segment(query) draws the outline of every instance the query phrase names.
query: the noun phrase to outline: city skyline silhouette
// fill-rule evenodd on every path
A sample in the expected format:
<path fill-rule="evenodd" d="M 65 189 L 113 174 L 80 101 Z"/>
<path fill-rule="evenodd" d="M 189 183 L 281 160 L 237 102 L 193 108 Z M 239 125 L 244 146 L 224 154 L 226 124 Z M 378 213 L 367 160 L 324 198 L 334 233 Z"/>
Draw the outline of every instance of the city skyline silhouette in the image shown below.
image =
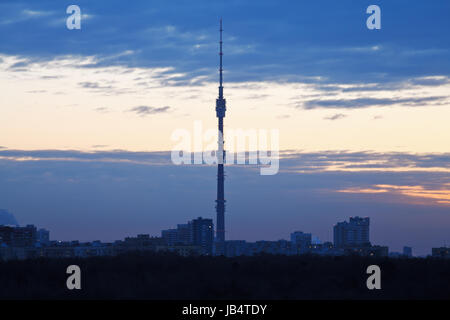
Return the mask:
<path fill-rule="evenodd" d="M 371 241 L 400 252 L 404 246 L 413 247 L 416 255 L 430 254 L 430 248 L 450 244 L 450 156 L 449 149 L 450 85 L 449 42 L 445 32 L 450 26 L 445 13 L 450 4 L 438 0 L 430 4 L 382 1 L 382 29 L 367 29 L 367 6 L 351 1 L 294 3 L 282 0 L 282 5 L 266 0 L 257 5 L 247 2 L 206 4 L 200 13 L 180 2 L 134 3 L 77 1 L 81 11 L 81 29 L 68 29 L 66 7 L 48 0 L 38 2 L 5 0 L 0 7 L 0 27 L 3 37 L 0 47 L 0 84 L 3 88 L 0 116 L 0 207 L 13 214 L 21 225 L 31 224 L 51 230 L 53 238 L 63 241 L 111 241 L 139 234 L 157 235 L 162 231 L 200 216 L 214 220 L 218 239 L 255 241 L 287 239 L 290 233 L 299 230 L 310 233 L 324 241 L 333 240 L 331 225 L 355 216 L 371 217 Z M 172 137 L 177 130 L 184 130 L 194 137 L 197 120 L 207 130 L 279 130 L 279 171 L 271 176 L 260 176 L 260 166 L 247 164 L 177 165 L 171 162 L 171 151 L 177 143 Z M 217 98 L 217 23 L 223 15 L 226 27 L 219 44 L 225 43 L 226 67 L 222 70 L 222 54 L 219 63 L 219 94 Z M 226 99 L 231 108 L 224 129 L 225 105 L 222 78 L 226 79 Z M 192 138 L 192 151 L 197 153 L 195 142 Z M 410 23 L 410 17 L 417 17 L 417 23 Z M 231 154 L 231 141 L 225 141 Z"/>

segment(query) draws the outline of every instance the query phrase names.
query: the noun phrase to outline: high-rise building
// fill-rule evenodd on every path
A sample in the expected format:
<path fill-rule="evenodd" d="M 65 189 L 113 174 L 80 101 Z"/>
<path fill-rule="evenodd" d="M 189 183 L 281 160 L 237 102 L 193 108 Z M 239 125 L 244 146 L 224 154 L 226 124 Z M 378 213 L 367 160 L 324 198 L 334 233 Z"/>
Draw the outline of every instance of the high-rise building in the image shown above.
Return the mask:
<path fill-rule="evenodd" d="M 290 234 L 291 241 L 291 246 L 294 252 L 292 253 L 297 254 L 306 253 L 310 247 L 312 242 L 312 235 L 309 233 L 305 233 L 301 231 L 297 231 Z"/>
<path fill-rule="evenodd" d="M 192 227 L 192 241 L 193 245 L 201 246 L 202 250 L 202 254 L 210 255 L 213 253 L 214 231 L 213 223 L 212 219 L 204 219 L 200 217 L 199 218 L 192 220 L 190 223 Z"/>
<path fill-rule="evenodd" d="M 226 108 L 226 101 L 223 94 L 223 70 L 222 59 L 223 55 L 222 48 L 222 20 L 220 20 L 220 43 L 219 41 L 220 48 L 219 55 L 220 59 L 219 74 L 219 94 L 216 100 L 216 115 L 218 119 L 218 146 L 217 159 L 218 163 L 217 186 L 216 212 L 217 216 L 216 224 L 217 222 L 216 238 L 215 255 L 225 255 L 225 208 L 224 185 L 224 166 L 225 154 L 223 134 L 223 120 L 225 116 Z"/>
<path fill-rule="evenodd" d="M 337 223 L 334 227 L 334 246 L 338 248 L 355 247 L 363 247 L 370 246 L 369 233 L 370 218 L 351 217 L 347 223 L 346 221 Z"/>

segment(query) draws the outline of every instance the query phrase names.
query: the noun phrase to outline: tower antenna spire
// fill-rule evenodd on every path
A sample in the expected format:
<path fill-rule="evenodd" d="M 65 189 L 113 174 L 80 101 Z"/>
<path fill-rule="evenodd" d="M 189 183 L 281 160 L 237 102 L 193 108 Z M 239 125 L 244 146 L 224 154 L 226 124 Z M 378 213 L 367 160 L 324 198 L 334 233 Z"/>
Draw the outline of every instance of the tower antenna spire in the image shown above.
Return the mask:
<path fill-rule="evenodd" d="M 222 34 L 223 30 L 222 25 L 222 17 L 220 20 L 220 50 L 219 54 L 220 58 L 220 65 L 219 69 L 220 77 L 219 96 L 219 100 L 221 98 L 223 99 L 223 57 L 223 52 L 222 48 L 223 44 Z"/>

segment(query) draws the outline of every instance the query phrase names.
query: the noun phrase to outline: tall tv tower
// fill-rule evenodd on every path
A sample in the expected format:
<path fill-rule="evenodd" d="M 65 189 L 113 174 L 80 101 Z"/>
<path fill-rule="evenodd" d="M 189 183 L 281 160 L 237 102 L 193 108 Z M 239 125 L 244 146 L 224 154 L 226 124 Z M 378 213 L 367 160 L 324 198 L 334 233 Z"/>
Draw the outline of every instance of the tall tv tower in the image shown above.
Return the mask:
<path fill-rule="evenodd" d="M 223 120 L 225 116 L 226 106 L 226 101 L 223 95 L 223 72 L 222 59 L 223 55 L 222 48 L 222 19 L 220 19 L 220 50 L 219 54 L 220 60 L 219 74 L 220 78 L 219 93 L 218 99 L 216 99 L 216 115 L 218 119 L 218 151 L 217 155 L 218 161 L 217 188 L 216 213 L 217 213 L 216 234 L 216 240 L 215 255 L 225 255 L 225 209 L 224 188 L 224 163 L 225 155 L 223 135 Z"/>

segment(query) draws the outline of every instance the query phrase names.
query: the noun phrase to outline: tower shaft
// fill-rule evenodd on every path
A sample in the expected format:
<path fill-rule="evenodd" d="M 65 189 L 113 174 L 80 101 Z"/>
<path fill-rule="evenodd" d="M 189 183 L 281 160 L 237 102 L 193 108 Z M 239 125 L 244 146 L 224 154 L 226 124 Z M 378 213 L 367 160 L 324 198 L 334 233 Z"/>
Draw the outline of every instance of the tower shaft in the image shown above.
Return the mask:
<path fill-rule="evenodd" d="M 225 255 L 225 207 L 224 184 L 224 165 L 225 155 L 223 133 L 223 127 L 226 108 L 226 101 L 223 95 L 223 58 L 222 43 L 223 45 L 222 36 L 222 20 L 220 20 L 220 48 L 219 55 L 220 59 L 219 74 L 219 95 L 217 100 L 216 98 L 216 115 L 218 119 L 218 150 L 217 154 L 218 162 L 217 187 L 216 212 L 217 213 L 216 234 L 216 255 Z"/>

